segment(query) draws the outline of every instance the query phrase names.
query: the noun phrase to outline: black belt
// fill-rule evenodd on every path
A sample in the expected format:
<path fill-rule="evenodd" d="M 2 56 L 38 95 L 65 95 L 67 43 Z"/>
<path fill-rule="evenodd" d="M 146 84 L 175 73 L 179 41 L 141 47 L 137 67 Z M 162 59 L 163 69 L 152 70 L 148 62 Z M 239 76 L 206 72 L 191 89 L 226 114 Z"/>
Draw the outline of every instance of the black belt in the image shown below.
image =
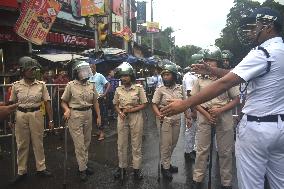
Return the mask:
<path fill-rule="evenodd" d="M 278 122 L 278 115 L 271 115 L 260 117 L 255 116 L 247 115 L 247 121 L 254 122 L 252 121 L 261 122 Z M 281 114 L 280 116 L 282 121 L 284 121 L 284 114 Z"/>
<path fill-rule="evenodd" d="M 77 108 L 73 108 L 73 110 L 80 111 L 86 111 L 90 109 L 91 109 L 92 106 L 87 106 L 89 107 Z"/>
<path fill-rule="evenodd" d="M 40 110 L 40 107 L 34 107 L 28 108 L 18 107 L 18 111 L 20 111 L 25 113 L 30 112 L 34 112 Z"/>

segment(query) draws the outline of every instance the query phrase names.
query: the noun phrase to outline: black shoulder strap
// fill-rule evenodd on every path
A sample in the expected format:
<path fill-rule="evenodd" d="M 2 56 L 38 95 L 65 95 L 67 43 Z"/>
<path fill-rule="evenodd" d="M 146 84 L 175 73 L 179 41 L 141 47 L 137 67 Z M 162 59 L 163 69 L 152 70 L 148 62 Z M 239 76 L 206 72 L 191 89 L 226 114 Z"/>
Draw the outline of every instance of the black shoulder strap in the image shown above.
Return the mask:
<path fill-rule="evenodd" d="M 271 66 L 271 61 L 268 61 L 267 59 L 267 63 L 266 72 L 256 77 L 256 78 L 263 77 L 265 75 L 270 72 Z M 264 47 L 258 46 L 257 49 L 263 51 L 266 57 L 269 58 L 270 56 L 270 55 L 266 49 Z M 239 87 L 240 92 L 243 93 L 245 92 L 243 91 L 246 91 L 248 85 L 250 81 L 250 79 L 246 84 L 244 89 L 242 91 L 241 88 L 241 84 Z"/>
<path fill-rule="evenodd" d="M 266 72 L 265 73 L 257 77 L 262 77 L 263 76 L 269 72 L 270 72 L 271 66 L 271 61 L 268 61 L 267 59 L 267 63 Z M 257 49 L 263 51 L 267 58 L 271 57 L 270 56 L 270 55 L 266 49 L 264 47 L 258 46 Z"/>

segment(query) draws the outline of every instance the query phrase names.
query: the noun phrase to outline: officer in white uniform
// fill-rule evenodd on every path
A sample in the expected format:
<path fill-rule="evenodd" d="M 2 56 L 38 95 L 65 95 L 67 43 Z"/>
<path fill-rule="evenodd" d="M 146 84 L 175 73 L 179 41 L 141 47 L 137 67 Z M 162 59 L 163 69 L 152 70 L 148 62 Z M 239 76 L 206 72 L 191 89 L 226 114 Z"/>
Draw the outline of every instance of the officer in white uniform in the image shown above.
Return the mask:
<path fill-rule="evenodd" d="M 199 104 L 215 97 L 232 87 L 244 81 L 248 82 L 246 102 L 242 111 L 244 115 L 238 126 L 236 143 L 235 148 L 236 153 L 237 171 L 239 189 L 263 189 L 264 185 L 264 175 L 267 176 L 271 189 L 280 189 L 284 188 L 284 105 L 284 66 L 283 62 L 284 58 L 284 44 L 281 35 L 283 24 L 283 19 L 280 13 L 270 8 L 259 8 L 247 17 L 244 18 L 241 23 L 241 29 L 246 37 L 246 41 L 249 39 L 255 46 L 237 66 L 227 74 L 197 94 L 184 101 L 176 100 L 161 110 L 164 115 L 172 115 L 183 111 L 187 108 Z"/>

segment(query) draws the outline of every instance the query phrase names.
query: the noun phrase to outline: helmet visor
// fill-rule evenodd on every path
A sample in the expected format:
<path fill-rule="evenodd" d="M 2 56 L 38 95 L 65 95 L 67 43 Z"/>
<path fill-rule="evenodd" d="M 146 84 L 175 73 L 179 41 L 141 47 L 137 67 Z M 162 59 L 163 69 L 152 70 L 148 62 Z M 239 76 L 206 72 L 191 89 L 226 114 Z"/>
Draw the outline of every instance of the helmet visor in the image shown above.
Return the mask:
<path fill-rule="evenodd" d="M 83 65 L 85 66 L 80 66 L 77 70 L 78 78 L 80 81 L 83 80 L 87 79 L 93 75 L 92 71 L 89 65 Z"/>

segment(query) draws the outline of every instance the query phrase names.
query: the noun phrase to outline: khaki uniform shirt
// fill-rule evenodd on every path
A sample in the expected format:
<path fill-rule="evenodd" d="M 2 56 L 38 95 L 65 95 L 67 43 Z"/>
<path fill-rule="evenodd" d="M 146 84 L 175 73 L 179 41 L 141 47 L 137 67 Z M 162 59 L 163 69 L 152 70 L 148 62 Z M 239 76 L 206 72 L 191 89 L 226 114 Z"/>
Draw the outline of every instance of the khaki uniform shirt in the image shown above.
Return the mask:
<path fill-rule="evenodd" d="M 127 108 L 132 108 L 137 106 L 138 105 L 147 103 L 147 100 L 145 92 L 142 85 L 138 84 L 132 84 L 130 88 L 128 89 L 123 85 L 120 86 L 116 88 L 115 94 L 114 96 L 113 103 L 114 105 L 118 105 L 118 107 L 122 109 Z"/>
<path fill-rule="evenodd" d="M 93 84 L 87 81 L 87 82 L 83 84 L 79 81 L 78 80 L 75 80 L 68 82 L 66 86 L 63 94 L 61 98 L 63 101 L 67 102 L 70 108 L 83 108 L 93 106 L 94 100 L 98 98 L 98 95 L 96 90 Z"/>
<path fill-rule="evenodd" d="M 173 99 L 184 99 L 183 93 L 182 86 L 178 84 L 174 85 L 176 86 L 171 87 L 167 87 L 163 85 L 160 86 L 156 88 L 156 89 L 153 96 L 152 103 L 156 104 L 159 108 L 159 109 L 163 107 L 164 107 L 169 104 L 168 100 Z M 180 114 L 166 118 L 175 119 L 180 119 Z"/>
<path fill-rule="evenodd" d="M 26 108 L 35 108 L 41 106 L 41 102 L 44 101 L 49 101 L 50 97 L 46 86 L 44 82 L 36 80 L 31 84 L 30 85 L 25 82 L 24 79 L 22 79 L 13 83 L 11 92 L 10 101 L 17 102 L 19 103 L 19 107 Z"/>
<path fill-rule="evenodd" d="M 235 98 L 239 95 L 239 91 L 238 86 L 236 86 L 231 88 L 227 91 L 215 98 L 200 105 L 205 108 L 212 108 L 213 106 L 215 107 L 217 106 L 222 107 L 229 103 L 230 101 L 231 100 Z M 196 94 L 207 86 L 214 82 L 214 80 L 207 78 L 201 77 L 201 75 L 195 83 L 191 94 L 191 95 L 195 95 Z"/>

